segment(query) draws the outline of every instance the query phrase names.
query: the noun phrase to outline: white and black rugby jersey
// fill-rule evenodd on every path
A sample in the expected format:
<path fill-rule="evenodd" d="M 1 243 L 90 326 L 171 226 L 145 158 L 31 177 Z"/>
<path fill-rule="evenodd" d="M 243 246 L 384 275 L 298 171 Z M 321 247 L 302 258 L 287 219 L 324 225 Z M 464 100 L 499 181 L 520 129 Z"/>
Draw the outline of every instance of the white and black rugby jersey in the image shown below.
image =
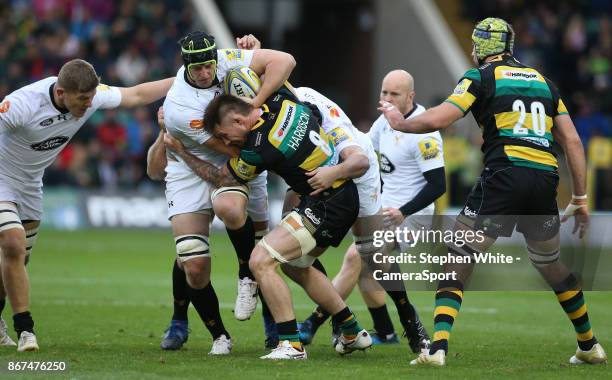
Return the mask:
<path fill-rule="evenodd" d="M 234 49 L 219 49 L 218 54 L 217 69 L 215 82 L 211 87 L 204 89 L 190 84 L 187 80 L 184 65 L 178 71 L 174 83 L 167 95 L 163 105 L 164 109 L 164 121 L 167 131 L 181 142 L 189 152 L 199 158 L 217 166 L 222 165 L 228 157 L 202 145 L 213 136 L 205 131 L 202 122 L 205 110 L 210 102 L 218 95 L 222 93 L 221 83 L 230 69 L 242 66 L 250 66 L 254 51 Z M 180 157 L 173 157 L 181 161 Z"/>
<path fill-rule="evenodd" d="M 57 82 L 57 77 L 49 77 L 16 90 L 7 96 L 0 105 L 0 176 L 19 182 L 42 186 L 42 178 L 45 170 L 53 161 L 66 144 L 97 109 L 108 109 L 118 107 L 121 101 L 121 94 L 118 88 L 100 84 L 93 99 L 92 104 L 81 118 L 76 118 L 66 109 L 61 108 L 53 101 L 53 85 Z"/>
<path fill-rule="evenodd" d="M 425 134 L 413 134 L 396 131 L 391 128 L 382 114 L 373 124 L 368 134 L 376 150 L 380 155 L 380 167 L 383 183 L 382 200 L 385 207 L 399 208 L 414 198 L 425 185 L 426 181 L 422 173 L 444 166 L 442 138 L 438 131 Z M 425 108 L 416 104 L 413 110 L 407 117 L 408 119 L 425 112 Z"/>

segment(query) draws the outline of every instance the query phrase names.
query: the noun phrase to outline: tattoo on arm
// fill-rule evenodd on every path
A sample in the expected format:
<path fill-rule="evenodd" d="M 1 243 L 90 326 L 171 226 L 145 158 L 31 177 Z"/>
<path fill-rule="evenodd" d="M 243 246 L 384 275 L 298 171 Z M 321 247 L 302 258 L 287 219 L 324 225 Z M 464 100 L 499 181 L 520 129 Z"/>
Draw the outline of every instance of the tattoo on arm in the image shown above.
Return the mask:
<path fill-rule="evenodd" d="M 218 168 L 206 161 L 200 159 L 188 152 L 184 151 L 180 155 L 194 173 L 206 181 L 217 187 L 235 186 L 241 184 L 228 172 L 226 164 Z"/>

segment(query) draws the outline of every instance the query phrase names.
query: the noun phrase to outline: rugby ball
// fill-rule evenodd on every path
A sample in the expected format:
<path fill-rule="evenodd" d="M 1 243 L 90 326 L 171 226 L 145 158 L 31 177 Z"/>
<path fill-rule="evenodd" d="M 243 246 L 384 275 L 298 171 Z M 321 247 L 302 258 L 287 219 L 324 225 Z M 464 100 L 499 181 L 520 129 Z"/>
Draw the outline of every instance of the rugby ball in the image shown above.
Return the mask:
<path fill-rule="evenodd" d="M 261 82 L 258 75 L 248 67 L 236 67 L 228 71 L 223 81 L 222 85 L 224 93 L 239 97 L 243 97 L 254 98 L 260 90 Z"/>

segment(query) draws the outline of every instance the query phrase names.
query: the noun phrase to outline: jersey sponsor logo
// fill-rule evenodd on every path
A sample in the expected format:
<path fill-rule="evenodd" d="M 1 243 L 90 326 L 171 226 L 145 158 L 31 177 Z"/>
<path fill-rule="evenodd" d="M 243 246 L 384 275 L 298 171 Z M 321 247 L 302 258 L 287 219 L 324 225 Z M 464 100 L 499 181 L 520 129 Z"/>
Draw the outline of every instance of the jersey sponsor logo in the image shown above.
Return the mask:
<path fill-rule="evenodd" d="M 242 60 L 243 58 L 243 54 L 242 50 L 236 49 L 222 49 L 225 54 L 227 60 L 230 61 Z"/>
<path fill-rule="evenodd" d="M 309 114 L 305 112 L 301 112 L 298 121 L 297 126 L 294 132 L 291 136 L 290 140 L 287 146 L 296 151 L 298 150 L 299 146 L 305 135 L 307 131 L 310 118 Z"/>
<path fill-rule="evenodd" d="M 331 238 L 333 238 L 333 234 L 332 236 L 330 232 L 328 232 L 330 231 L 326 229 L 322 231 L 321 234 L 322 237 Z"/>
<path fill-rule="evenodd" d="M 463 211 L 464 215 L 468 217 L 472 217 L 473 218 L 477 216 L 477 212 L 473 210 L 472 210 L 467 206 L 466 205 Z"/>
<path fill-rule="evenodd" d="M 438 156 L 439 150 L 437 142 L 433 139 L 426 139 L 419 142 L 419 149 L 424 160 L 434 159 Z"/>
<path fill-rule="evenodd" d="M 262 138 L 263 134 L 262 133 L 258 131 L 256 134 L 256 138 L 255 140 L 254 147 L 257 147 L 261 145 Z"/>
<path fill-rule="evenodd" d="M 455 88 L 453 92 L 453 95 L 455 95 L 459 96 L 465 94 L 472 82 L 470 79 L 464 78 Z"/>
<path fill-rule="evenodd" d="M 7 113 L 10 108 L 10 102 L 9 100 L 5 100 L 1 103 L 0 104 L 0 113 Z"/>
<path fill-rule="evenodd" d="M 518 139 L 530 142 L 537 145 L 545 147 L 550 147 L 550 142 L 545 138 L 532 137 L 528 136 L 529 137 L 518 137 Z"/>
<path fill-rule="evenodd" d="M 39 123 L 39 125 L 44 127 L 49 126 L 52 124 L 53 124 L 54 120 L 53 118 L 47 118 Z"/>
<path fill-rule="evenodd" d="M 381 172 L 386 173 L 392 173 L 395 169 L 395 165 L 391 162 L 387 156 L 381 153 L 380 156 L 380 168 Z"/>
<path fill-rule="evenodd" d="M 555 227 L 558 223 L 558 217 L 556 216 L 552 216 L 551 218 L 545 221 L 542 225 L 543 228 L 546 229 L 551 229 Z"/>
<path fill-rule="evenodd" d="M 306 208 L 304 211 L 305 215 L 312 223 L 316 225 L 320 225 L 321 224 L 321 220 L 318 218 L 316 216 L 313 211 L 309 208 Z"/>
<path fill-rule="evenodd" d="M 40 151 L 45 151 L 54 149 L 59 147 L 66 143 L 70 138 L 66 136 L 56 136 L 43 141 L 38 143 L 32 144 L 31 147 L 33 150 Z"/>
<path fill-rule="evenodd" d="M 537 73 L 521 71 L 511 70 L 502 70 L 502 78 L 509 79 L 524 80 L 526 81 L 539 80 L 539 76 Z"/>
<path fill-rule="evenodd" d="M 335 146 L 339 146 L 342 143 L 348 140 L 350 140 L 350 136 L 343 130 L 340 128 L 336 128 L 331 131 L 330 136 Z"/>
<path fill-rule="evenodd" d="M 189 124 L 190 129 L 194 129 L 198 130 L 203 129 L 204 126 L 202 120 L 191 120 Z"/>
<path fill-rule="evenodd" d="M 283 105 L 283 109 L 279 120 L 282 120 L 281 124 L 277 127 L 271 138 L 278 142 L 282 142 L 287 135 L 287 131 L 293 123 L 296 110 L 296 106 L 295 103 L 287 102 Z"/>
<path fill-rule="evenodd" d="M 330 117 L 335 118 L 339 118 L 340 116 L 340 114 L 337 108 L 333 107 L 329 109 L 329 111 Z"/>
<path fill-rule="evenodd" d="M 238 160 L 238 162 L 236 168 L 236 172 L 242 177 L 248 179 L 252 178 L 254 176 L 256 168 L 255 166 L 250 165 L 242 160 Z"/>

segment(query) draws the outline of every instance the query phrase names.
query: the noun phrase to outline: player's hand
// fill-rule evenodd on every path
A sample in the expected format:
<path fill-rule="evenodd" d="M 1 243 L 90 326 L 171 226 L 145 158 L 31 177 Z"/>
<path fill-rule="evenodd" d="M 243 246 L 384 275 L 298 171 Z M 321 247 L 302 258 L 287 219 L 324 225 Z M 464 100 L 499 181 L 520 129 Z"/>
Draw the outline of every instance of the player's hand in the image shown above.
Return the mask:
<path fill-rule="evenodd" d="M 320 167 L 310 172 L 307 172 L 306 175 L 310 177 L 307 182 L 315 191 L 311 192 L 310 195 L 315 195 L 321 192 L 326 189 L 330 188 L 332 185 L 338 178 L 335 168 L 332 166 L 328 167 Z"/>
<path fill-rule="evenodd" d="M 164 144 L 166 148 L 171 150 L 175 152 L 180 155 L 185 151 L 185 148 L 183 144 L 177 139 L 173 137 L 168 133 L 167 133 L 165 134 L 164 135 Z"/>
<path fill-rule="evenodd" d="M 254 35 L 250 34 L 249 34 L 239 38 L 236 38 L 236 44 L 239 49 L 252 50 L 260 49 L 261 47 L 261 43 Z"/>
<path fill-rule="evenodd" d="M 399 225 L 404 221 L 405 217 L 399 209 L 388 207 L 384 207 L 383 210 L 383 223 L 385 228 L 389 229 Z"/>
<path fill-rule="evenodd" d="M 572 234 L 579 233 L 579 239 L 584 237 L 589 226 L 589 213 L 586 198 L 582 199 L 577 199 L 573 197 L 569 204 L 566 208 L 561 219 L 561 223 L 566 222 L 573 215 L 575 219 Z"/>
<path fill-rule="evenodd" d="M 160 130 L 166 132 L 164 120 L 164 115 L 163 106 L 160 106 L 157 113 L 157 119 Z"/>
<path fill-rule="evenodd" d="M 382 112 L 391 127 L 392 128 L 397 130 L 397 128 L 404 119 L 404 117 L 398 109 L 392 104 L 388 102 L 380 100 L 379 102 L 381 106 L 377 109 Z"/>
<path fill-rule="evenodd" d="M 266 99 L 258 99 L 260 98 L 259 94 L 252 98 L 244 98 L 245 101 L 251 104 L 252 107 L 256 109 L 259 108 L 261 108 L 264 103 Z"/>

